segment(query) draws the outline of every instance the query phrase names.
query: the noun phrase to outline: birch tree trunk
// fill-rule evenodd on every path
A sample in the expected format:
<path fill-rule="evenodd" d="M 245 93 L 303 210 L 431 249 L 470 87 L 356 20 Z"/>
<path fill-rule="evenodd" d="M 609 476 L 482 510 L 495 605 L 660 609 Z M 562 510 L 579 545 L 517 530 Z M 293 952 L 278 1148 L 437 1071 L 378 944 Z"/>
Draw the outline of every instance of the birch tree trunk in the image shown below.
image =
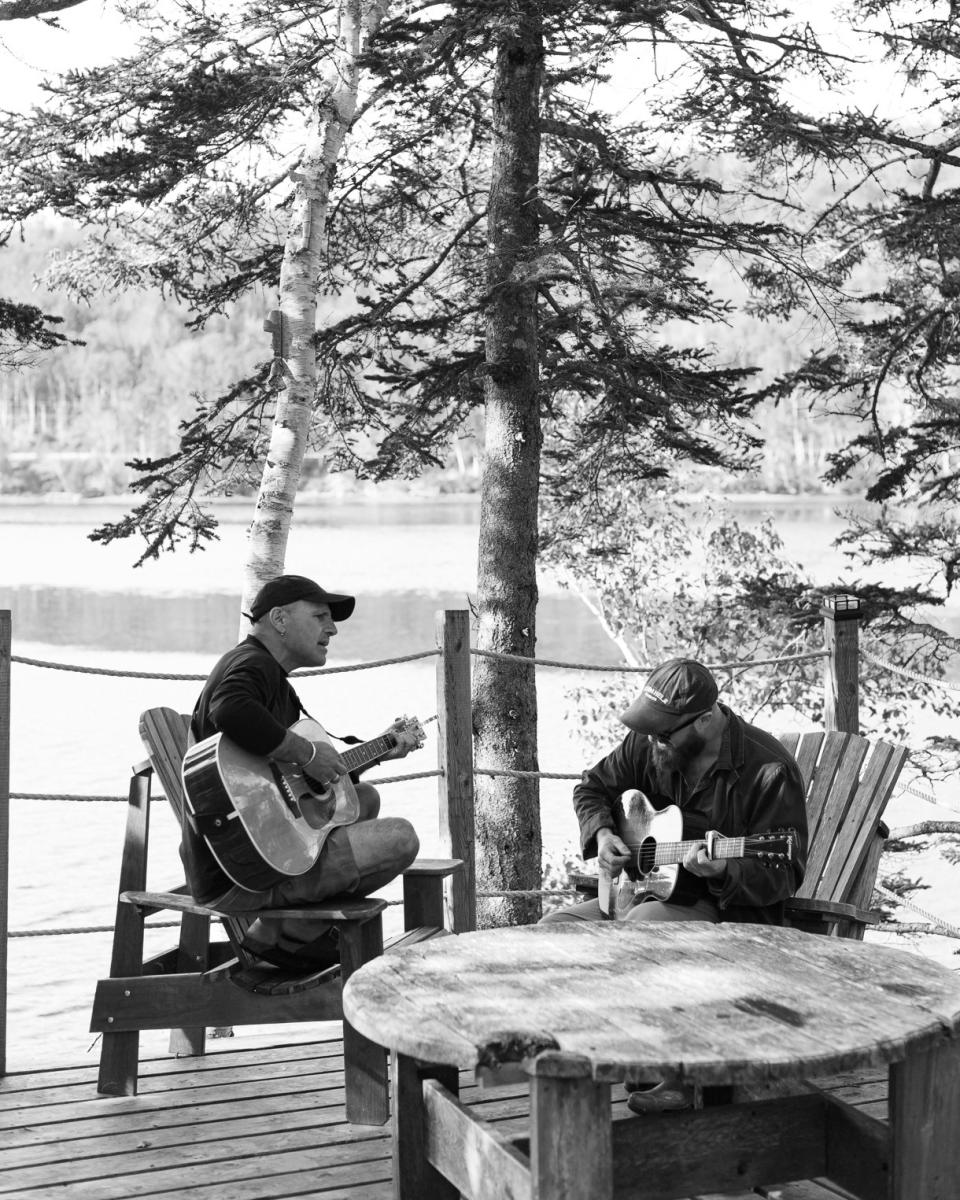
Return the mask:
<path fill-rule="evenodd" d="M 539 223 L 536 210 L 540 147 L 539 112 L 543 51 L 539 4 L 518 4 L 501 29 L 493 93 L 494 152 L 488 218 L 488 243 L 485 407 L 486 441 L 482 484 L 478 573 L 479 616 L 477 642 L 480 651 L 533 657 L 537 599 L 538 493 L 542 436 L 538 392 L 537 294 L 535 284 L 523 281 L 537 252 Z M 477 876 L 479 892 L 540 888 L 541 840 L 538 781 L 506 775 L 478 776 L 476 783 L 477 819 Z M 473 702 L 477 765 L 501 771 L 537 771 L 537 703 L 534 666 L 479 656 L 475 661 Z M 540 916 L 540 899 L 491 899 L 479 905 L 479 925 L 531 922 Z"/>
<path fill-rule="evenodd" d="M 282 372 L 270 442 L 253 519 L 249 530 L 241 609 L 245 609 L 263 582 L 283 572 L 288 538 L 314 407 L 317 375 L 315 343 L 318 277 L 325 248 L 330 194 L 342 145 L 357 110 L 361 57 L 387 12 L 390 0 L 340 0 L 338 45 L 330 71 L 326 94 L 318 109 L 316 128 L 308 142 L 296 180 L 296 194 L 280 275 L 280 308 L 265 326 L 274 336 L 276 370 Z M 246 632 L 246 622 L 241 620 L 241 635 Z"/>

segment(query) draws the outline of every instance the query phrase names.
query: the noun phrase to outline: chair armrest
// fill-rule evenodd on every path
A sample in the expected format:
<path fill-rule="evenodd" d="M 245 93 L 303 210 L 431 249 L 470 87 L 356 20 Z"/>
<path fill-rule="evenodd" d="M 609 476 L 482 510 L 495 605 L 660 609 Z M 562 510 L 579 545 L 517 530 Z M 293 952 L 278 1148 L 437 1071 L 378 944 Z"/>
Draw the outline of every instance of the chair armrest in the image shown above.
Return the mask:
<path fill-rule="evenodd" d="M 809 898 L 792 897 L 785 902 L 785 911 L 788 919 L 794 918 L 800 921 L 819 921 L 825 924 L 833 924 L 843 921 L 852 921 L 865 925 L 879 924 L 881 918 L 878 912 L 860 908 L 853 904 Z"/>
<path fill-rule="evenodd" d="M 305 904 L 255 910 L 242 914 L 228 912 L 196 903 L 190 895 L 177 892 L 164 892 L 128 891 L 121 894 L 121 901 L 135 906 L 146 912 L 168 909 L 212 918 L 246 916 L 264 919 L 291 919 L 364 922 L 380 914 L 387 906 L 387 902 L 381 898 L 368 897 L 355 899 L 335 898 L 313 904 Z"/>
<path fill-rule="evenodd" d="M 135 906 L 146 914 L 167 909 L 215 918 L 219 915 L 217 910 L 197 904 L 189 894 L 181 891 L 161 892 L 135 891 L 131 890 L 121 893 L 119 898 L 121 902 Z"/>
<path fill-rule="evenodd" d="M 244 916 L 255 916 L 262 920 L 279 920 L 286 919 L 309 920 L 323 920 L 333 922 L 356 922 L 363 923 L 381 914 L 387 906 L 387 901 L 376 897 L 364 897 L 355 899 L 332 897 L 324 901 L 259 909 Z M 236 917 L 241 914 L 233 913 L 224 915 Z"/>
<path fill-rule="evenodd" d="M 402 873 L 404 877 L 445 877 L 462 870 L 464 863 L 462 859 L 418 859 Z"/>

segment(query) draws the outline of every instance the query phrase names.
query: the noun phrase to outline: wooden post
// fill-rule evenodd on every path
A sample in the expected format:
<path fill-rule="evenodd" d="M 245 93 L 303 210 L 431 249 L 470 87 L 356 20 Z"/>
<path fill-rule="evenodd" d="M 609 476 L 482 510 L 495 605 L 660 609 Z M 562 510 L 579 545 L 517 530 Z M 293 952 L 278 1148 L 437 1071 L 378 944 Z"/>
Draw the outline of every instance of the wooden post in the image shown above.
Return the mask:
<path fill-rule="evenodd" d="M 386 1050 L 360 1033 L 344 1017 L 343 1032 L 345 1111 L 347 1122 L 371 1125 L 382 1125 L 389 1119 L 389 1101 L 388 1092 L 389 1064 Z M 382 917 L 379 912 L 368 921 L 348 921 L 338 924 L 341 962 L 341 979 L 344 985 L 353 973 L 366 963 L 381 955 L 383 951 Z"/>
<path fill-rule="evenodd" d="M 826 596 L 821 611 L 824 628 L 824 640 L 829 656 L 825 663 L 824 686 L 825 690 L 824 723 L 826 730 L 859 733 L 859 668 L 858 635 L 860 612 L 859 597 L 843 593 Z"/>
<path fill-rule="evenodd" d="M 530 1156 L 532 1177 L 532 1200 L 611 1200 L 613 1195 L 611 1085 L 593 1081 L 590 1061 L 577 1055 L 546 1051 L 536 1058 L 530 1080 L 531 1114 Z"/>
<path fill-rule="evenodd" d="M 446 881 L 445 889 L 449 915 L 447 926 L 457 933 L 476 929 L 476 901 L 473 736 L 471 702 L 469 613 L 464 609 L 437 612 L 436 623 L 437 646 L 440 651 L 437 666 L 437 708 L 439 727 L 438 746 L 440 831 L 446 855 L 464 860 L 464 868 Z"/>
<path fill-rule="evenodd" d="M 0 1078 L 6 1074 L 7 994 L 7 954 L 9 927 L 9 809 L 10 803 L 9 780 L 11 715 L 11 668 L 12 616 L 10 610 L 0 610 Z"/>
<path fill-rule="evenodd" d="M 936 1200 L 956 1195 L 960 1178 L 960 1144 L 956 1137 L 957 1122 L 960 1118 L 960 1044 L 945 1037 L 925 1049 L 914 1051 L 905 1061 L 891 1063 L 889 1070 L 889 1123 L 892 1146 L 892 1165 L 889 1192 L 890 1200 Z"/>
<path fill-rule="evenodd" d="M 118 897 L 128 891 L 142 891 L 146 887 L 152 769 L 147 763 L 133 770 L 129 784 L 127 813 L 118 890 Z M 114 1096 L 132 1096 L 137 1094 L 139 1054 L 139 1029 L 103 1033 L 97 1089 L 100 1094 Z M 110 969 L 110 978 L 124 978 L 142 975 L 145 912 L 118 899 L 116 910 Z"/>
<path fill-rule="evenodd" d="M 457 1200 L 459 1189 L 437 1171 L 427 1159 L 427 1116 L 424 1102 L 423 1085 L 425 1079 L 436 1079 L 455 1096 L 459 1093 L 459 1073 L 456 1067 L 422 1063 L 401 1053 L 394 1053 L 392 1070 L 393 1118 L 393 1183 L 395 1200 Z"/>

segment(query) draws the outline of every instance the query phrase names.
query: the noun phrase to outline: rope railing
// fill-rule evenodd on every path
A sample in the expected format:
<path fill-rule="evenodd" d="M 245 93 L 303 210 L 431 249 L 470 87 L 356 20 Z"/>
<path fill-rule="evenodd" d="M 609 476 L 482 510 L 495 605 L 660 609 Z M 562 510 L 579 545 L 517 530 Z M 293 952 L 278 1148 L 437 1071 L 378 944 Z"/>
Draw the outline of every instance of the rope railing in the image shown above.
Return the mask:
<path fill-rule="evenodd" d="M 918 914 L 930 922 L 946 935 L 952 937 L 960 939 L 960 927 L 942 919 L 901 896 L 895 891 L 888 887 L 885 882 L 877 881 L 875 885 L 875 890 L 890 900 L 907 909 Z"/>
<path fill-rule="evenodd" d="M 861 648 L 861 657 L 872 665 L 913 681 L 950 691 L 960 692 L 960 684 L 912 670 L 889 661 L 871 653 L 865 649 Z"/>
<path fill-rule="evenodd" d="M 109 677 L 204 682 L 206 674 L 125 670 L 36 659 L 12 654 L 9 661 L 26 666 Z M 473 656 L 564 670 L 632 674 L 648 674 L 652 666 L 631 664 L 611 665 L 549 659 L 481 650 L 471 647 L 469 653 Z M 783 667 L 828 659 L 831 653 L 827 649 L 799 654 L 707 664 L 715 672 L 731 673 L 763 666 Z M 297 677 L 347 673 L 406 663 L 438 656 L 442 651 L 433 649 L 364 663 L 299 670 L 293 673 Z M 474 765 L 474 774 L 492 777 L 578 781 L 581 773 L 530 771 Z M 960 691 L 960 685 L 900 667 L 861 648 L 862 657 L 873 665 L 912 680 L 953 691 Z M 101 802 L 126 803 L 126 796 L 51 793 L 12 792 L 9 798 L 28 801 Z M 520 889 L 477 892 L 478 898 L 507 898 L 568 897 L 578 895 L 575 891 L 560 889 Z M 960 929 L 920 908 L 878 883 L 877 891 L 922 916 L 937 929 L 948 931 L 950 936 L 960 937 Z M 9 932 L 7 936 L 18 938 L 112 932 L 113 926 L 87 926 L 83 927 Z M 960 823 L 928 821 L 894 830 L 891 837 L 905 837 L 937 832 L 960 832 Z M 441 769 L 372 779 L 376 784 L 389 784 L 443 776 Z M 906 783 L 896 793 L 908 792 L 932 804 L 960 812 L 960 808 Z M 147 928 L 159 929 L 178 926 L 178 922 L 153 922 Z M 163 802 L 164 796 L 154 795 L 151 800 Z M 891 928 L 906 931 L 906 927 L 898 925 Z"/>
<path fill-rule="evenodd" d="M 482 650 L 472 647 L 469 653 L 473 656 L 554 668 L 587 671 L 649 674 L 653 667 L 649 665 L 602 665 L 586 663 L 562 661 Z M 827 650 L 795 655 L 764 659 L 743 660 L 713 664 L 705 664 L 713 671 L 732 671 L 767 665 L 781 666 L 788 664 L 809 661 L 820 661 L 830 656 Z"/>
<path fill-rule="evenodd" d="M 946 799 L 938 797 L 911 784 L 907 783 L 898 786 L 895 792 L 895 797 L 904 794 L 910 794 L 936 807 L 944 808 L 949 811 L 960 813 L 960 804 L 954 803 Z"/>
<path fill-rule="evenodd" d="M 204 682 L 209 675 L 204 674 L 137 671 L 85 666 L 36 659 L 18 655 L 10 655 L 10 662 L 41 668 L 88 674 L 127 678 L 190 681 Z M 354 672 L 414 661 L 425 658 L 439 656 L 437 648 L 402 656 L 362 663 L 331 667 L 307 668 L 294 671 L 291 675 L 297 678 L 309 676 Z"/>
<path fill-rule="evenodd" d="M 112 795 L 52 793 L 11 792 L 10 799 L 36 801 L 89 802 L 127 803 L 127 796 Z M 443 773 L 437 769 L 394 776 L 382 776 L 371 777 L 370 782 L 381 784 L 389 784 L 428 778 L 437 778 Z M 166 800 L 162 793 L 153 793 L 150 798 L 152 803 L 162 803 Z"/>

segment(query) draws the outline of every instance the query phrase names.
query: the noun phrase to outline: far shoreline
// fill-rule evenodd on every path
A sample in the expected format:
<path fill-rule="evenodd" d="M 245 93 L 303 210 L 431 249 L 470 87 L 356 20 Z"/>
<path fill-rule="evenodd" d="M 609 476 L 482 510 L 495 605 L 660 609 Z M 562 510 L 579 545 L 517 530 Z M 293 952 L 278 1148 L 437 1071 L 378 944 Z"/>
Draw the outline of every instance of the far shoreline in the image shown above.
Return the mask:
<path fill-rule="evenodd" d="M 299 493 L 296 498 L 297 507 L 330 507 L 433 504 L 440 505 L 474 505 L 479 509 L 481 498 L 479 491 L 450 491 L 438 488 L 402 489 L 379 485 L 380 490 L 363 489 L 320 491 L 310 490 Z M 800 504 L 862 505 L 866 503 L 862 494 L 819 491 L 796 493 L 749 491 L 718 492 L 701 489 L 685 493 L 684 498 L 692 503 L 712 502 L 754 507 L 766 506 L 784 508 Z M 125 508 L 141 502 L 143 497 L 131 494 L 89 495 L 72 492 L 0 493 L 0 508 L 74 507 L 80 509 L 103 507 Z M 257 497 L 251 496 L 213 497 L 201 502 L 213 510 L 252 509 Z"/>

